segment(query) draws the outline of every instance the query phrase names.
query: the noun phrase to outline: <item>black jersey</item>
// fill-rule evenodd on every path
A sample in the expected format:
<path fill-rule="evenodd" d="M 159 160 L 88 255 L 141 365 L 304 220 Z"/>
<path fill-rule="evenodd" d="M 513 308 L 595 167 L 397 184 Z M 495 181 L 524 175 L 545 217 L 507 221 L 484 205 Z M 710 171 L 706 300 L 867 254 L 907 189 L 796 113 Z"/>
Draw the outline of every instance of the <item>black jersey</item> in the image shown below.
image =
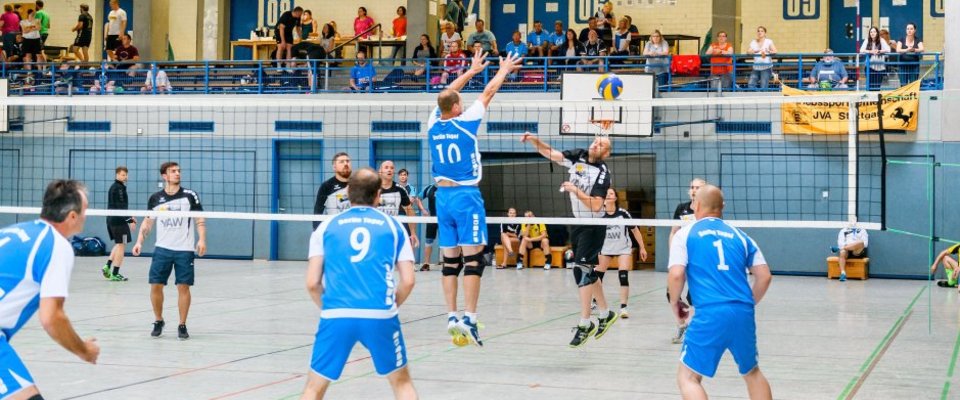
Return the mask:
<path fill-rule="evenodd" d="M 411 202 L 409 195 L 404 189 L 393 182 L 389 188 L 385 189 L 381 189 L 380 198 L 380 203 L 377 208 L 381 211 L 388 215 L 393 216 L 403 215 L 403 208 L 410 206 Z"/>
<path fill-rule="evenodd" d="M 319 186 L 314 207 L 314 215 L 335 215 L 350 208 L 350 204 L 347 195 L 347 183 L 339 180 L 335 177 L 332 177 Z M 313 226 L 315 230 L 321 222 L 315 220 Z"/>
<path fill-rule="evenodd" d="M 606 231 L 606 241 L 618 241 L 623 240 L 630 241 L 629 234 L 630 226 L 622 225 L 608 225 Z M 622 208 L 617 208 L 612 214 L 608 213 L 604 213 L 603 218 L 620 219 L 632 219 L 631 214 L 626 210 Z"/>
<path fill-rule="evenodd" d="M 685 202 L 679 204 L 675 210 L 673 217 L 673 219 L 683 220 L 685 224 L 691 221 L 695 220 L 694 212 L 691 207 L 692 202 Z"/>
<path fill-rule="evenodd" d="M 500 232 L 503 233 L 511 233 L 519 236 L 521 227 L 521 224 L 501 224 L 500 227 Z"/>
<path fill-rule="evenodd" d="M 129 210 L 129 204 L 128 196 L 125 184 L 117 180 L 111 186 L 108 192 L 108 204 L 107 208 L 111 210 Z M 133 222 L 132 217 L 126 216 L 109 216 L 107 219 L 107 224 L 111 226 L 122 225 Z"/>
<path fill-rule="evenodd" d="M 610 171 L 604 161 L 592 163 L 588 161 L 588 152 L 585 148 L 563 151 L 564 161 L 562 165 L 569 168 L 570 177 L 569 181 L 590 197 L 606 197 L 607 191 L 610 187 L 611 181 Z M 574 216 L 580 218 L 601 217 L 606 213 L 602 210 L 596 212 L 591 210 L 571 192 L 570 197 Z"/>
<path fill-rule="evenodd" d="M 437 186 L 434 182 L 424 188 L 420 195 L 421 199 L 427 203 L 427 208 L 431 216 L 435 216 L 437 213 L 436 204 L 436 200 Z"/>

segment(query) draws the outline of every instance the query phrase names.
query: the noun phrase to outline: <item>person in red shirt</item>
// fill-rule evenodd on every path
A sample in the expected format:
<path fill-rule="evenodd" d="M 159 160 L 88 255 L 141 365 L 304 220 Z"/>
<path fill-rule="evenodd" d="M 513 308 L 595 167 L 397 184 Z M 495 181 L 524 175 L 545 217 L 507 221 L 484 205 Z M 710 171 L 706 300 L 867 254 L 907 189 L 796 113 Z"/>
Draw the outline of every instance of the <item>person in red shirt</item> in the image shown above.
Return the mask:
<path fill-rule="evenodd" d="M 452 75 L 455 78 L 460 76 L 465 70 L 468 65 L 467 55 L 461 50 L 459 42 L 453 42 L 451 45 L 451 52 L 444 57 L 444 70 L 441 81 L 444 85 Z"/>
<path fill-rule="evenodd" d="M 395 38 L 405 38 L 407 31 L 407 19 L 406 15 L 407 11 L 405 6 L 399 6 L 396 12 L 398 16 L 393 21 L 393 25 L 392 36 Z M 406 57 L 406 54 L 401 54 L 405 48 L 405 46 L 395 46 L 391 58 L 394 59 Z"/>
<path fill-rule="evenodd" d="M 706 53 L 708 55 L 715 56 L 710 58 L 711 70 L 711 78 L 716 80 L 713 82 L 714 88 L 717 84 L 722 88 L 731 88 L 733 84 L 733 59 L 728 56 L 733 54 L 733 48 L 731 44 L 727 42 L 727 34 L 724 30 L 717 33 L 717 41 L 710 46 Z"/>

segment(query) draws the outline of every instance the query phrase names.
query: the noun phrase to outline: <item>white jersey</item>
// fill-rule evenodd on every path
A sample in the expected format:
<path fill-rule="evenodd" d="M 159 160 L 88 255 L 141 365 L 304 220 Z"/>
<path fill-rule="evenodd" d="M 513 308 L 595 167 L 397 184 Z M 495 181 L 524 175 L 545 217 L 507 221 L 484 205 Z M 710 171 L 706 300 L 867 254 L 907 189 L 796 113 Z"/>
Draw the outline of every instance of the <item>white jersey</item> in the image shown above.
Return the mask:
<path fill-rule="evenodd" d="M 569 181 L 589 196 L 604 198 L 611 184 L 610 172 L 603 160 L 591 164 L 588 159 L 589 155 L 587 149 L 576 149 L 562 152 L 564 158 L 562 165 L 569 169 Z M 600 218 L 606 213 L 602 210 L 595 212 L 591 210 L 571 192 L 570 195 L 571 203 L 574 216 L 580 218 Z"/>
<path fill-rule="evenodd" d="M 838 247 L 842 249 L 849 244 L 857 242 L 863 242 L 864 248 L 868 247 L 868 234 L 865 229 L 857 228 L 845 228 L 840 230 L 837 241 Z"/>
<path fill-rule="evenodd" d="M 180 217 L 156 217 L 157 227 L 157 236 L 156 247 L 177 251 L 195 251 L 195 225 L 192 218 Z M 148 202 L 148 209 L 155 211 L 203 211 L 197 192 L 181 187 L 177 193 L 170 195 L 163 190 L 152 195 Z"/>
<path fill-rule="evenodd" d="M 112 10 L 108 15 L 108 35 L 121 35 L 121 22 L 127 21 L 127 13 L 122 9 L 118 8 L 117 10 Z"/>
<path fill-rule="evenodd" d="M 0 230 L 0 330 L 8 341 L 32 316 L 39 309 L 39 298 L 66 298 L 71 274 L 74 264 L 73 248 L 67 240 L 49 224 L 41 220 L 37 220 L 13 225 Z"/>

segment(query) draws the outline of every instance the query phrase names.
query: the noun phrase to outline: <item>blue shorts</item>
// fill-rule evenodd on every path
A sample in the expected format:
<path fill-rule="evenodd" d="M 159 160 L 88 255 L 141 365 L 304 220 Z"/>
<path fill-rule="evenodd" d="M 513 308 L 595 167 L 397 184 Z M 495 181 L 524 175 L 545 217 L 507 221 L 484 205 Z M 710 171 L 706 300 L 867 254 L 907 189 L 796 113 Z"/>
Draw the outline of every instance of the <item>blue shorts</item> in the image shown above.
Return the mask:
<path fill-rule="evenodd" d="M 725 351 L 729 350 L 738 366 L 741 375 L 746 375 L 758 366 L 755 316 L 753 306 L 745 304 L 722 304 L 698 307 L 685 336 L 681 353 L 681 362 L 689 368 L 700 375 L 712 378 Z"/>
<path fill-rule="evenodd" d="M 407 357 L 405 345 L 398 316 L 387 319 L 337 318 L 321 318 L 312 354 L 311 371 L 328 380 L 335 381 L 339 379 L 353 347 L 358 342 L 369 351 L 377 373 L 383 377 L 407 365 Z"/>
<path fill-rule="evenodd" d="M 438 187 L 436 194 L 437 214 L 439 229 L 439 248 L 451 248 L 459 246 L 478 246 L 487 244 L 487 232 L 484 201 L 478 187 L 472 186 L 459 186 L 455 187 Z"/>
<path fill-rule="evenodd" d="M 26 367 L 15 351 L 10 345 L 6 338 L 0 335 L 0 383 L 0 399 L 4 399 L 15 394 L 28 387 L 34 386 L 33 379 Z"/>
<path fill-rule="evenodd" d="M 192 251 L 176 251 L 158 247 L 154 251 L 148 277 L 149 284 L 159 284 L 166 285 L 173 270 L 176 272 L 175 281 L 176 286 L 182 284 L 192 286 L 194 283 L 194 263 L 195 253 Z"/>

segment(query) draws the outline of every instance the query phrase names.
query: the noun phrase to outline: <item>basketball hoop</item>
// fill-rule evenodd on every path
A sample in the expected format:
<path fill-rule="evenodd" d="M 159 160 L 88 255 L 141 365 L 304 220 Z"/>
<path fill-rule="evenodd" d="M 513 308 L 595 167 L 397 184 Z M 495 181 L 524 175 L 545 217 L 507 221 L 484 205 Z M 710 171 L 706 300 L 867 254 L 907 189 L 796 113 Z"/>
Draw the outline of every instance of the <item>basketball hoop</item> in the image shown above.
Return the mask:
<path fill-rule="evenodd" d="M 601 137 L 608 137 L 612 131 L 615 120 L 613 119 L 593 119 L 589 121 L 599 128 L 598 132 L 596 136 Z"/>

